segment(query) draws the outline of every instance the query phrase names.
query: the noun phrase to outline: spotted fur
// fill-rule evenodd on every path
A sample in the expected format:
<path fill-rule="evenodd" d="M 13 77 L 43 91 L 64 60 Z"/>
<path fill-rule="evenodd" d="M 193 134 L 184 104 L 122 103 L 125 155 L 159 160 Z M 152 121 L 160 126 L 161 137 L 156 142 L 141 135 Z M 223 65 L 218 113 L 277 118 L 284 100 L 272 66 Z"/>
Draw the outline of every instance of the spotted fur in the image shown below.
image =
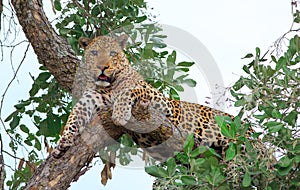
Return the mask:
<path fill-rule="evenodd" d="M 215 115 L 229 115 L 225 113 L 203 105 L 169 99 L 165 97 L 161 93 L 151 86 L 144 82 L 142 77 L 131 67 L 127 58 L 123 51 L 127 41 L 127 35 L 122 35 L 116 39 L 105 36 L 101 36 L 91 40 L 82 37 L 78 42 L 85 48 L 84 63 L 86 69 L 85 74 L 86 80 L 88 81 L 87 88 L 82 96 L 73 108 L 58 144 L 52 154 L 56 158 L 61 157 L 73 143 L 76 137 L 93 118 L 100 111 L 109 108 L 113 108 L 112 119 L 116 125 L 124 126 L 128 121 L 135 110 L 131 108 L 139 101 L 144 101 L 152 108 L 158 110 L 178 129 L 183 133 L 194 133 L 199 145 L 205 145 L 217 147 L 224 147 L 229 141 L 221 134 L 220 129 L 214 119 Z M 128 132 L 139 146 L 143 147 L 149 147 L 157 145 L 167 140 L 175 132 L 168 126 L 163 125 L 155 130 L 147 134 L 142 133 Z"/>

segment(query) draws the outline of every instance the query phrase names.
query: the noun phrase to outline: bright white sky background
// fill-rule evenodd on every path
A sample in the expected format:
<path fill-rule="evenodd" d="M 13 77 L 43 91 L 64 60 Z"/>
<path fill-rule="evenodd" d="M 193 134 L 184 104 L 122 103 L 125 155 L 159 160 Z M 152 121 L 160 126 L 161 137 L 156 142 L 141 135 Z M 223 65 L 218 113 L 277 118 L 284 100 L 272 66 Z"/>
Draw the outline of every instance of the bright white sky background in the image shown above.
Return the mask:
<path fill-rule="evenodd" d="M 202 0 L 151 0 L 149 5 L 154 8 L 153 13 L 159 16 L 157 20 L 161 23 L 175 26 L 192 34 L 205 46 L 212 55 L 216 62 L 222 74 L 224 80 L 225 86 L 232 85 L 243 72 L 241 67 L 248 62 L 240 59 L 250 52 L 254 52 L 255 47 L 260 47 L 264 53 L 273 42 L 290 28 L 292 19 L 290 1 L 273 0 L 224 0 L 220 1 Z M 102 168 L 102 164 L 96 163 L 94 167 L 85 175 L 80 178 L 79 182 L 73 183 L 69 190 L 80 190 L 84 189 L 101 190 L 123 190 L 127 189 L 134 190 L 150 190 L 153 178 L 151 178 L 144 172 L 143 168 L 125 167 L 116 167 L 113 173 L 113 179 L 109 181 L 106 187 L 103 187 L 100 182 L 100 173 Z M 13 83 L 6 96 L 2 115 L 5 119 L 14 109 L 13 106 L 21 99 L 26 99 L 28 96 L 28 92 L 31 87 L 29 72 L 37 77 L 38 71 L 36 57 L 27 57 L 20 70 L 18 76 L 18 80 Z M 6 86 L 13 76 L 13 72 L 9 62 L 4 62 L 0 64 L 0 94 L 2 95 Z M 208 89 L 204 90 L 199 83 L 196 87 L 196 92 L 209 94 Z M 21 58 L 16 49 L 14 57 L 14 63 L 18 63 Z M 18 49 L 23 54 L 25 47 Z M 198 102 L 203 103 L 206 99 L 199 99 Z M 183 98 L 188 101 L 188 95 Z M 141 166 L 141 161 L 136 164 Z"/>

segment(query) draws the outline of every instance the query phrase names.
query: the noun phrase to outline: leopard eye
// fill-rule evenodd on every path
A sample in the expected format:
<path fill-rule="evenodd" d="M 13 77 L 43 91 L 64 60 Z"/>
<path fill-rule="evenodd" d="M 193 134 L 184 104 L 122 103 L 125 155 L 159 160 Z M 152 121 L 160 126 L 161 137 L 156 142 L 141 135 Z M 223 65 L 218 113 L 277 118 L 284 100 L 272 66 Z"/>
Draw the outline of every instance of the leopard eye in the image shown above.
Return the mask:
<path fill-rule="evenodd" d="M 117 52 L 115 51 L 111 51 L 110 54 L 110 56 L 116 56 L 117 54 Z"/>
<path fill-rule="evenodd" d="M 94 50 L 91 50 L 91 52 L 94 56 L 98 55 L 98 51 Z"/>

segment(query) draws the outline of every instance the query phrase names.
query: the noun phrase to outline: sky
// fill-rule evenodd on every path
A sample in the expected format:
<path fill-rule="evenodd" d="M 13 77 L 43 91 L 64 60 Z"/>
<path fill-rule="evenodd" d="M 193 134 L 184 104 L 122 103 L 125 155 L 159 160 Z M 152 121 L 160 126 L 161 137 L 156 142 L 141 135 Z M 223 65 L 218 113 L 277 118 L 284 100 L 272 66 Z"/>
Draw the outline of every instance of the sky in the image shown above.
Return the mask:
<path fill-rule="evenodd" d="M 248 62 L 240 59 L 247 54 L 255 51 L 255 47 L 260 47 L 264 53 L 272 44 L 277 39 L 284 33 L 289 30 L 292 19 L 290 1 L 252 0 L 245 1 L 235 0 L 210 1 L 196 0 L 187 0 L 183 1 L 175 0 L 151 0 L 148 5 L 153 8 L 152 14 L 158 15 L 156 19 L 161 24 L 177 28 L 176 31 L 184 31 L 184 34 L 197 39 L 199 47 L 191 45 L 201 56 L 204 52 L 207 57 L 211 57 L 210 61 L 205 62 L 200 56 L 200 61 L 192 59 L 198 57 L 189 53 L 186 49 L 179 47 L 180 43 L 176 45 L 177 50 L 187 56 L 182 58 L 187 58 L 196 61 L 196 66 L 193 70 L 192 78 L 196 78 L 198 83 L 192 93 L 196 96 L 191 96 L 190 91 L 186 94 L 181 95 L 183 100 L 203 103 L 206 101 L 205 96 L 209 96 L 212 90 L 209 85 L 209 81 L 216 72 L 220 72 L 220 78 L 225 86 L 230 86 L 236 81 L 243 72 L 241 67 Z M 137 161 L 130 166 L 125 167 L 117 166 L 113 172 L 113 179 L 108 182 L 107 186 L 102 186 L 100 182 L 100 173 L 103 165 L 98 162 L 83 176 L 76 183 L 72 183 L 70 190 L 77 190 L 85 188 L 99 190 L 117 190 L 122 189 L 141 190 L 150 190 L 153 179 L 144 172 L 143 165 L 140 159 L 136 159 Z M 14 81 L 5 98 L 5 102 L 2 115 L 4 118 L 15 109 L 12 107 L 21 99 L 26 99 L 31 85 L 30 73 L 37 76 L 38 70 L 36 58 L 31 49 L 24 63 L 20 68 L 17 81 Z M 13 75 L 13 69 L 8 60 L 4 60 L 0 65 L 0 94 L 2 95 L 6 87 Z M 17 64 L 22 58 L 18 56 L 18 52 L 23 52 L 26 46 L 24 45 L 17 48 L 13 53 L 14 57 L 15 69 L 17 68 Z M 203 73 L 207 67 L 215 68 L 209 73 Z M 182 40 L 182 36 L 177 36 L 176 42 Z"/>

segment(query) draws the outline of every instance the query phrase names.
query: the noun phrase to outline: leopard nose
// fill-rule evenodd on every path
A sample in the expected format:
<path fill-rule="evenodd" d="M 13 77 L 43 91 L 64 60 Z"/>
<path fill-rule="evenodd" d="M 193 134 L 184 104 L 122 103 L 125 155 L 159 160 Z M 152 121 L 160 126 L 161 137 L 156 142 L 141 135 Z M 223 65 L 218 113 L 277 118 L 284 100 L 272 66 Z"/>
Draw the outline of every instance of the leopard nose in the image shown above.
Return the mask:
<path fill-rule="evenodd" d="M 103 71 L 109 68 L 108 66 L 98 66 L 98 70 L 99 68 L 102 72 Z"/>

